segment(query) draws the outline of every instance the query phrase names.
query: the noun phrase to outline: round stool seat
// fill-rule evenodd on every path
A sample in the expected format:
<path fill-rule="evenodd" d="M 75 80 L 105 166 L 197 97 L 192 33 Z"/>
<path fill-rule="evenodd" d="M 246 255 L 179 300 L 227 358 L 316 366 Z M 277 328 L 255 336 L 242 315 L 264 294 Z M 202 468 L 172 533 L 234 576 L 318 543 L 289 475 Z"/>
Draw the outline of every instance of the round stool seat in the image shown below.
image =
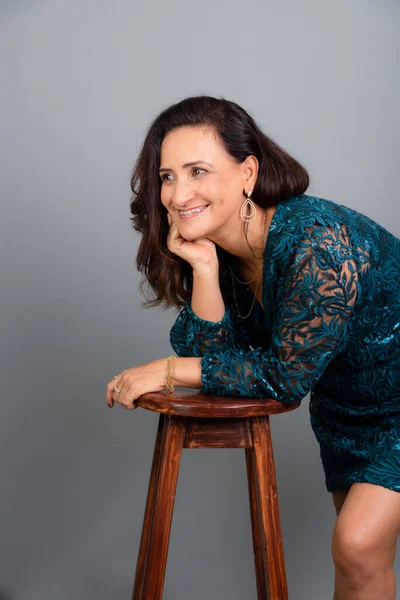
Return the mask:
<path fill-rule="evenodd" d="M 175 388 L 174 394 L 165 391 L 145 393 L 136 400 L 136 404 L 145 409 L 161 413 L 190 417 L 215 418 L 241 418 L 273 415 L 290 411 L 299 407 L 301 403 L 294 403 L 289 405 L 273 399 L 263 398 L 207 395 L 190 391 L 185 388 Z"/>

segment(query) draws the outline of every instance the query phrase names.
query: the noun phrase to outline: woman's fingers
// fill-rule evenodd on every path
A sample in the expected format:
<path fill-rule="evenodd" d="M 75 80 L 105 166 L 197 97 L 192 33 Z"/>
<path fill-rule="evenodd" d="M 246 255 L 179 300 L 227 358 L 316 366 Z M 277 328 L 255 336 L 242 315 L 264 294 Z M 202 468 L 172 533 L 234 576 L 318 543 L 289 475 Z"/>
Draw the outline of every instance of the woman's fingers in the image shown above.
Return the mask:
<path fill-rule="evenodd" d="M 124 408 L 129 410 L 133 410 L 137 408 L 137 404 L 135 404 L 134 399 L 129 381 L 125 377 L 122 381 L 121 379 L 116 386 L 120 391 L 119 392 L 115 390 L 115 385 L 112 394 L 112 403 L 116 402 Z"/>
<path fill-rule="evenodd" d="M 114 403 L 113 398 L 112 399 L 114 389 L 116 384 L 116 380 L 114 379 L 108 383 L 106 387 L 106 401 L 110 408 L 111 407 L 112 407 Z"/>
<path fill-rule="evenodd" d="M 138 408 L 137 400 L 144 394 L 151 391 L 161 391 L 165 387 L 163 382 L 165 366 L 165 359 L 159 359 L 149 363 L 126 369 L 108 383 L 106 395 L 107 401 L 110 408 L 116 402 L 126 409 L 131 410 Z"/>

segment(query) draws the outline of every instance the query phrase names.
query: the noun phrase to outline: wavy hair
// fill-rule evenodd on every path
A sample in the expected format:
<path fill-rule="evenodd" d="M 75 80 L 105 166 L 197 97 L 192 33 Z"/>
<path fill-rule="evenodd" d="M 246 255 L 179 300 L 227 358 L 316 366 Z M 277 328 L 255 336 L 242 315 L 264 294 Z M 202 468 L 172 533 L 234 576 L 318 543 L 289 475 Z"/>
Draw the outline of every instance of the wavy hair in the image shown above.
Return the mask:
<path fill-rule="evenodd" d="M 309 175 L 305 168 L 272 139 L 263 133 L 251 116 L 235 102 L 209 96 L 199 95 L 188 97 L 166 108 L 150 124 L 132 172 L 130 183 L 132 194 L 130 201 L 131 220 L 134 229 L 142 234 L 136 258 L 137 269 L 146 277 L 140 284 L 141 294 L 146 281 L 153 291 L 154 297 L 141 304 L 146 308 L 162 304 L 164 308 L 184 306 L 191 299 L 193 280 L 192 268 L 189 263 L 169 250 L 167 246 L 169 227 L 166 209 L 161 202 L 161 181 L 158 174 L 163 139 L 169 131 L 183 126 L 210 127 L 216 132 L 226 151 L 238 164 L 253 154 L 259 161 L 258 175 L 251 199 L 259 207 L 266 208 L 297 195 L 303 194 L 309 185 Z M 216 244 L 218 258 L 221 289 L 227 280 L 229 265 L 232 261 L 232 255 Z M 248 222 L 243 221 L 245 240 Z"/>

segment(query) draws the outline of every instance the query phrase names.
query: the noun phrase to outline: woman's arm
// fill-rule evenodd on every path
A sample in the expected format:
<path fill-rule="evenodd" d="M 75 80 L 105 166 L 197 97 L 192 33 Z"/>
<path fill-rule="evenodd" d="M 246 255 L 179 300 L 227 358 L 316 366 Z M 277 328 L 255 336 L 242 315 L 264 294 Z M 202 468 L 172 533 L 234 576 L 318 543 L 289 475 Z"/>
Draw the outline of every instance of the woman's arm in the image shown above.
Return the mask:
<path fill-rule="evenodd" d="M 200 393 L 237 396 L 268 397 L 290 404 L 302 400 L 316 383 L 329 363 L 344 347 L 350 336 L 356 315 L 355 306 L 362 292 L 359 280 L 360 263 L 357 259 L 357 249 L 348 245 L 345 249 L 343 241 L 346 237 L 346 232 L 328 226 L 306 231 L 307 237 L 295 240 L 292 254 L 281 267 L 282 271 L 277 292 L 275 313 L 270 345 L 267 349 L 260 348 L 247 350 L 225 347 L 204 354 L 200 361 L 202 385 Z M 180 385 L 185 386 L 190 382 L 181 363 L 179 369 Z M 197 364 L 189 365 L 191 380 L 198 382 Z"/>
<path fill-rule="evenodd" d="M 220 288 L 218 271 L 214 266 L 209 268 L 193 269 L 193 287 L 192 292 L 191 307 L 194 313 L 201 319 L 214 322 L 218 322 L 222 320 L 225 314 L 225 305 Z"/>
<path fill-rule="evenodd" d="M 191 300 L 180 312 L 170 331 L 170 342 L 177 355 L 181 357 L 201 357 L 207 352 L 217 351 L 224 347 L 250 349 L 247 327 L 243 320 L 236 322 L 233 316 L 229 305 L 225 306 L 221 292 L 218 271 L 214 268 L 203 268 L 193 272 L 193 287 Z"/>
<path fill-rule="evenodd" d="M 179 357 L 175 359 L 174 384 L 176 386 L 200 389 L 202 385 L 200 357 Z M 165 367 L 164 371 L 165 373 L 167 359 L 165 359 Z"/>

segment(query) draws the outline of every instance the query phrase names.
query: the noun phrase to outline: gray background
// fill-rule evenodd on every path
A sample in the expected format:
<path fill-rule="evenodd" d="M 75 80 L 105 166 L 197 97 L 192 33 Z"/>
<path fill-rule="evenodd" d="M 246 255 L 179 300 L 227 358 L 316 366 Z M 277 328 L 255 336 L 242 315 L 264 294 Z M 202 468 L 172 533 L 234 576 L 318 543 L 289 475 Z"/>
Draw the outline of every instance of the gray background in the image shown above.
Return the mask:
<path fill-rule="evenodd" d="M 0 423 L 1 513 L 0 600 L 128 599 L 131 593 L 158 417 L 145 410 L 108 409 L 105 400 L 105 384 L 121 370 L 172 354 L 168 336 L 177 311 L 142 308 L 135 259 L 139 239 L 129 220 L 129 176 L 147 126 L 162 109 L 190 94 L 206 93 L 234 100 L 250 112 L 262 128 L 308 168 L 312 179 L 308 192 L 353 207 L 400 236 L 398 204 L 399 142 L 399 6 L 389 1 L 262 1 L 144 2 L 84 0 L 2 1 L 0 11 L 1 119 L 1 347 L 2 413 Z M 172 528 L 164 599 L 250 600 L 256 597 L 244 450 L 205 450 L 183 452 Z M 326 491 L 318 447 L 309 424 L 307 397 L 297 411 L 271 418 L 290 598 L 294 600 L 332 600 L 334 569 L 329 548 L 336 515 L 330 494 Z"/>

